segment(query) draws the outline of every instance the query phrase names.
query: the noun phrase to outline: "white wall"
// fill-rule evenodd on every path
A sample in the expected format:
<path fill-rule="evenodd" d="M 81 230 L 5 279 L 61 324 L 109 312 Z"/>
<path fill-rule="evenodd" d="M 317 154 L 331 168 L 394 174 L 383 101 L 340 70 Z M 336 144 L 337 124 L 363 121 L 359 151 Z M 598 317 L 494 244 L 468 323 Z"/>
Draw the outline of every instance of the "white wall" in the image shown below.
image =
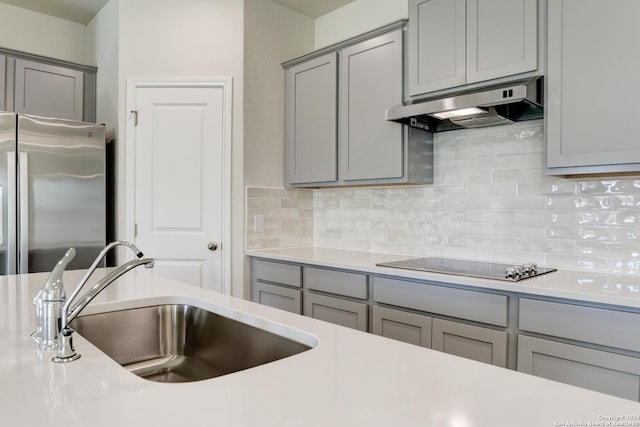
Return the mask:
<path fill-rule="evenodd" d="M 84 25 L 1 3 L 0 4 L 0 47 L 87 65 L 96 65 L 86 62 L 84 48 L 86 29 Z"/>
<path fill-rule="evenodd" d="M 96 122 L 106 124 L 108 140 L 117 137 L 118 113 L 118 70 L 119 66 L 118 53 L 118 44 L 119 40 L 118 31 L 118 0 L 108 2 L 87 26 L 87 33 L 85 49 L 86 61 L 97 65 L 98 69 L 97 77 L 96 98 L 97 102 L 96 109 Z"/>
<path fill-rule="evenodd" d="M 281 63 L 313 50 L 314 30 L 314 20 L 268 0 L 245 0 L 245 29 L 244 86 L 245 94 L 244 115 L 245 185 L 256 185 L 278 187 L 283 186 L 284 90 L 284 78 Z"/>
<path fill-rule="evenodd" d="M 243 142 L 243 2 L 236 0 L 183 0 L 179 2 L 172 0 L 120 0 L 118 13 L 119 27 L 119 68 L 118 72 L 119 100 L 118 108 L 119 116 L 118 144 L 116 148 L 119 165 L 124 163 L 124 143 L 126 124 L 126 78 L 131 77 L 185 77 L 192 76 L 231 77 L 233 82 L 232 164 L 231 168 L 232 190 L 232 236 L 242 236 L 244 231 Z M 242 297 L 243 291 L 244 249 L 240 238 L 232 243 L 232 293 Z M 123 203 L 125 191 L 124 170 L 119 168 L 117 188 L 119 203 Z M 124 212 L 119 208 L 118 235 L 124 237 Z"/>
<path fill-rule="evenodd" d="M 315 38 L 315 48 L 318 49 L 369 31 L 401 19 L 406 19 L 408 15 L 408 2 L 404 0 L 356 0 L 356 1 L 316 19 Z"/>

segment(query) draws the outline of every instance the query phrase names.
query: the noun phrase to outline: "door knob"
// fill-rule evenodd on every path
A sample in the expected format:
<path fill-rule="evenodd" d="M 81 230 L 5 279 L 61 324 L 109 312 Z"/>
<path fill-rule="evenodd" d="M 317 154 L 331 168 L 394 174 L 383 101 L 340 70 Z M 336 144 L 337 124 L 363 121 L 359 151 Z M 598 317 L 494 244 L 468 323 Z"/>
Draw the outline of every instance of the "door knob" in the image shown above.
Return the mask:
<path fill-rule="evenodd" d="M 207 248 L 211 251 L 216 251 L 218 248 L 218 244 L 215 242 L 212 241 L 208 243 Z"/>

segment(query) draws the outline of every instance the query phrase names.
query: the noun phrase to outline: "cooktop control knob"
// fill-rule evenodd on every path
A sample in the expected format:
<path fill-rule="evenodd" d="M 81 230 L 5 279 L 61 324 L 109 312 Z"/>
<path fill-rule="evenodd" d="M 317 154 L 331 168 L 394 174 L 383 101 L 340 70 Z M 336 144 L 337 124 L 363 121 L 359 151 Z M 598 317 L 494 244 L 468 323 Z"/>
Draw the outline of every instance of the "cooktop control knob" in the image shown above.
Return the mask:
<path fill-rule="evenodd" d="M 515 271 L 513 267 L 509 267 L 505 269 L 505 278 L 510 279 L 515 279 Z"/>

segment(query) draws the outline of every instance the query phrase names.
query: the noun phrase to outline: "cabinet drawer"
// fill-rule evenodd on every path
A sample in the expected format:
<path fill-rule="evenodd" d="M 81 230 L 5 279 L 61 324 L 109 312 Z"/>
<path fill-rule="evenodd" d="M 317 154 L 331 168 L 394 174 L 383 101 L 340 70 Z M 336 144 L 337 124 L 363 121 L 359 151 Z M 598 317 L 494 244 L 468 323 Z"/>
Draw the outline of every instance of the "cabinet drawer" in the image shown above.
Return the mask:
<path fill-rule="evenodd" d="M 285 264 L 281 263 L 259 260 L 255 259 L 253 265 L 253 276 L 255 280 L 271 282 L 297 287 L 302 287 L 302 267 L 298 265 Z"/>
<path fill-rule="evenodd" d="M 305 294 L 304 311 L 304 315 L 317 319 L 326 321 L 335 324 L 367 332 L 368 318 L 368 304 L 324 296 L 311 293 Z"/>
<path fill-rule="evenodd" d="M 360 299 L 368 299 L 367 282 L 367 275 L 363 274 L 330 270 L 325 269 L 308 267 L 304 271 L 305 284 L 306 288 Z"/>
<path fill-rule="evenodd" d="M 518 371 L 580 387 L 636 401 L 640 400 L 640 359 L 636 358 L 558 342 L 526 336 L 518 335 L 518 356 L 517 367 Z"/>
<path fill-rule="evenodd" d="M 254 282 L 252 292 L 252 301 L 265 305 L 298 314 L 302 314 L 302 291 L 295 289 L 258 282 Z"/>
<path fill-rule="evenodd" d="M 503 295 L 481 292 L 428 284 L 381 277 L 373 277 L 373 297 L 375 301 L 392 305 L 403 307 L 465 319 L 494 325 L 506 327 L 507 323 L 507 297 Z"/>
<path fill-rule="evenodd" d="M 586 342 L 635 351 L 640 351 L 640 314 L 598 308 L 525 298 L 520 298 L 519 329 L 527 331 Z"/>

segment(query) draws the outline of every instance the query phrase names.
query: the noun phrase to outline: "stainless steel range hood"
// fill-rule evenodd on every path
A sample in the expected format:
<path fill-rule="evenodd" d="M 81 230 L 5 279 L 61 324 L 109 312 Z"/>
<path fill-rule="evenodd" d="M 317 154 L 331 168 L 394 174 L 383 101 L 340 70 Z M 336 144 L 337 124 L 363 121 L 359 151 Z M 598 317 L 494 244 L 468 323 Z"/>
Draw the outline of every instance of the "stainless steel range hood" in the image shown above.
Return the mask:
<path fill-rule="evenodd" d="M 398 122 L 432 132 L 436 132 L 464 128 L 484 127 L 521 121 L 542 118 L 543 114 L 543 77 L 487 88 L 473 92 L 464 93 L 449 97 L 418 102 L 396 106 L 388 109 L 385 114 L 385 119 Z"/>

